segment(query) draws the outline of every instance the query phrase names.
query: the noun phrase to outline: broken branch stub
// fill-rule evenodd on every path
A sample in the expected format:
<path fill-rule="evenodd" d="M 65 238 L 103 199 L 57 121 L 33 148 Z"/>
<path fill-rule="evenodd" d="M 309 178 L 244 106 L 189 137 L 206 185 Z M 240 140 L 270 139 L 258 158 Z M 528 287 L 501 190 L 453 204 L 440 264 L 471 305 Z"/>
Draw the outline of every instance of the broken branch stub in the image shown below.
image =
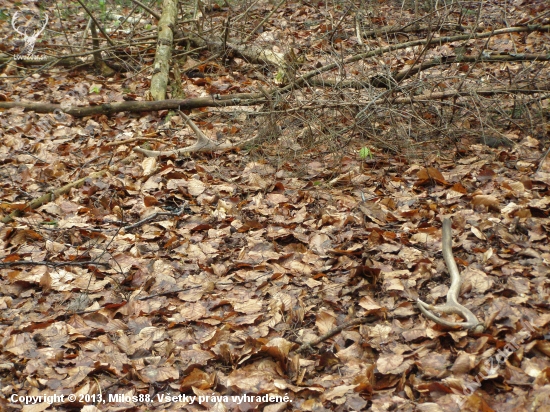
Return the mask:
<path fill-rule="evenodd" d="M 442 238 L 442 249 L 444 260 L 451 278 L 451 285 L 447 294 L 447 302 L 443 305 L 431 305 L 426 303 L 419 299 L 417 301 L 417 305 L 421 312 L 429 319 L 440 325 L 451 328 L 463 328 L 471 330 L 476 333 L 481 333 L 485 328 L 483 323 L 479 322 L 477 318 L 470 310 L 458 303 L 458 298 L 461 285 L 461 277 L 452 252 L 451 220 L 447 218 L 443 219 Z M 459 315 L 465 319 L 465 322 L 453 322 L 445 320 L 435 315 L 432 311 L 439 312 L 445 314 L 454 314 Z"/>

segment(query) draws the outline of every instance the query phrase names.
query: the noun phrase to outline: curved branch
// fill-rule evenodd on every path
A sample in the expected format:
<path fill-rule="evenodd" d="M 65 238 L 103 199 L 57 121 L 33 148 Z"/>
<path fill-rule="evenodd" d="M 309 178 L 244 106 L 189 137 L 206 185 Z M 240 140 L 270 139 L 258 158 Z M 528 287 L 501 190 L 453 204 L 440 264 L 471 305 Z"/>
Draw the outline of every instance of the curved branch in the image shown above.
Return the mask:
<path fill-rule="evenodd" d="M 446 327 L 453 328 L 460 327 L 472 330 L 477 333 L 484 331 L 484 326 L 470 310 L 458 303 L 458 297 L 461 285 L 461 279 L 460 274 L 452 253 L 451 224 L 450 219 L 446 218 L 443 220 L 442 239 L 442 249 L 445 262 L 451 278 L 451 285 L 447 294 L 447 304 L 434 306 L 417 299 L 417 305 L 421 312 L 428 318 L 436 323 Z M 430 311 L 435 311 L 447 314 L 456 314 L 461 316 L 467 321 L 463 322 L 451 322 L 438 317 Z"/>

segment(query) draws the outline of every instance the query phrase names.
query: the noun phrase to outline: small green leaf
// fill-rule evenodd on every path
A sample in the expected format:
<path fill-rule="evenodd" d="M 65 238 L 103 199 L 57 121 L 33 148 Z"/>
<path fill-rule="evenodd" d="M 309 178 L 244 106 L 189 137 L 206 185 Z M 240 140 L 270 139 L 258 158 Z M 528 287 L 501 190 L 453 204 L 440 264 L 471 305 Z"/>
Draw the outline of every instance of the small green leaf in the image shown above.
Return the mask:
<path fill-rule="evenodd" d="M 95 84 L 97 85 L 92 85 L 89 89 L 89 93 L 94 93 L 99 94 L 101 90 L 101 85 L 99 85 Z"/>
<path fill-rule="evenodd" d="M 275 81 L 278 83 L 282 83 L 285 77 L 285 71 L 283 69 L 279 69 L 275 76 Z"/>
<path fill-rule="evenodd" d="M 372 159 L 372 154 L 371 150 L 367 147 L 364 147 L 360 149 L 359 154 L 361 159 L 365 159 L 368 157 Z"/>

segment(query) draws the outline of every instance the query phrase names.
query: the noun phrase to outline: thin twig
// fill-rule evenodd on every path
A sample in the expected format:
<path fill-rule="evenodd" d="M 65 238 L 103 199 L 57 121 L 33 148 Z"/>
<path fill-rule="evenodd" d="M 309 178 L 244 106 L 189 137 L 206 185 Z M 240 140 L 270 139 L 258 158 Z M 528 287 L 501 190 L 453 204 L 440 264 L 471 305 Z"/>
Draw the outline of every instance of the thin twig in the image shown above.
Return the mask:
<path fill-rule="evenodd" d="M 137 222 L 130 225 L 124 226 L 121 228 L 126 231 L 129 230 L 136 228 L 146 223 L 155 219 L 160 216 L 179 216 L 183 213 L 185 208 L 183 206 L 179 211 L 175 212 L 157 212 L 152 214 Z M 122 224 L 124 222 L 112 221 L 107 222 L 108 223 L 118 224 Z"/>
<path fill-rule="evenodd" d="M 545 160 L 548 156 L 550 152 L 550 146 L 546 151 L 544 155 L 541 158 L 539 162 L 539 165 L 536 172 L 537 173 L 541 170 Z"/>
<path fill-rule="evenodd" d="M 304 343 L 298 348 L 296 352 L 298 353 L 313 349 L 313 347 L 337 334 L 346 329 L 353 326 L 375 321 L 379 318 L 373 315 L 354 319 L 343 324 L 331 330 L 325 334 L 311 342 Z"/>
<path fill-rule="evenodd" d="M 283 5 L 287 0 L 281 0 L 267 15 L 260 23 L 256 25 L 256 26 L 247 36 L 243 41 L 244 42 L 241 43 L 246 44 L 253 34 L 271 17 L 279 7 Z"/>
<path fill-rule="evenodd" d="M 150 8 L 138 0 L 131 0 L 133 3 L 139 6 L 145 10 L 154 17 L 159 21 L 161 16 Z"/>
<path fill-rule="evenodd" d="M 19 266 L 46 266 L 50 267 L 73 266 L 84 266 L 88 265 L 105 266 L 109 266 L 110 264 L 105 262 L 87 261 L 79 261 L 77 262 L 73 261 L 59 262 L 37 261 L 20 260 L 18 261 L 4 262 L 0 262 L 0 268 L 4 267 Z"/>
<path fill-rule="evenodd" d="M 81 0 L 77 0 L 77 1 L 84 9 L 105 37 L 108 42 L 111 46 L 114 46 L 114 43 L 110 38 L 103 28 L 96 19 L 91 12 L 87 7 Z"/>

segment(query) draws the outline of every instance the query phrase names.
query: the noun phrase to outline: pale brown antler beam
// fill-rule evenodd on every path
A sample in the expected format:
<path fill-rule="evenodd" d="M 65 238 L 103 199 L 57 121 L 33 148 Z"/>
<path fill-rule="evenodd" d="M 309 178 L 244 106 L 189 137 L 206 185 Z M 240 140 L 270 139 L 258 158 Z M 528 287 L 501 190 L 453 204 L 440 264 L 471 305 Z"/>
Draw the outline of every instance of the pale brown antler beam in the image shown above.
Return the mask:
<path fill-rule="evenodd" d="M 458 303 L 458 298 L 461 285 L 461 279 L 459 271 L 452 252 L 451 220 L 447 218 L 443 219 L 442 236 L 442 249 L 444 260 L 451 278 L 451 285 L 447 294 L 447 302 L 443 305 L 434 306 L 417 299 L 417 306 L 424 315 L 431 320 L 440 325 L 451 328 L 456 328 L 458 327 L 468 329 L 478 333 L 482 332 L 485 328 L 484 326 L 470 310 Z M 457 314 L 464 318 L 466 322 L 452 322 L 442 319 L 430 311 L 435 311 L 446 314 Z"/>
<path fill-rule="evenodd" d="M 259 135 L 234 144 L 232 143 L 219 143 L 207 137 L 186 114 L 179 110 L 178 111 L 180 114 L 193 131 L 197 137 L 197 141 L 193 145 L 178 149 L 162 151 L 154 151 L 141 148 L 134 148 L 133 150 L 149 157 L 167 156 L 174 155 L 180 155 L 184 153 L 200 152 L 205 151 L 209 152 L 214 151 L 230 150 L 248 145 L 253 145 L 261 139 Z"/>

